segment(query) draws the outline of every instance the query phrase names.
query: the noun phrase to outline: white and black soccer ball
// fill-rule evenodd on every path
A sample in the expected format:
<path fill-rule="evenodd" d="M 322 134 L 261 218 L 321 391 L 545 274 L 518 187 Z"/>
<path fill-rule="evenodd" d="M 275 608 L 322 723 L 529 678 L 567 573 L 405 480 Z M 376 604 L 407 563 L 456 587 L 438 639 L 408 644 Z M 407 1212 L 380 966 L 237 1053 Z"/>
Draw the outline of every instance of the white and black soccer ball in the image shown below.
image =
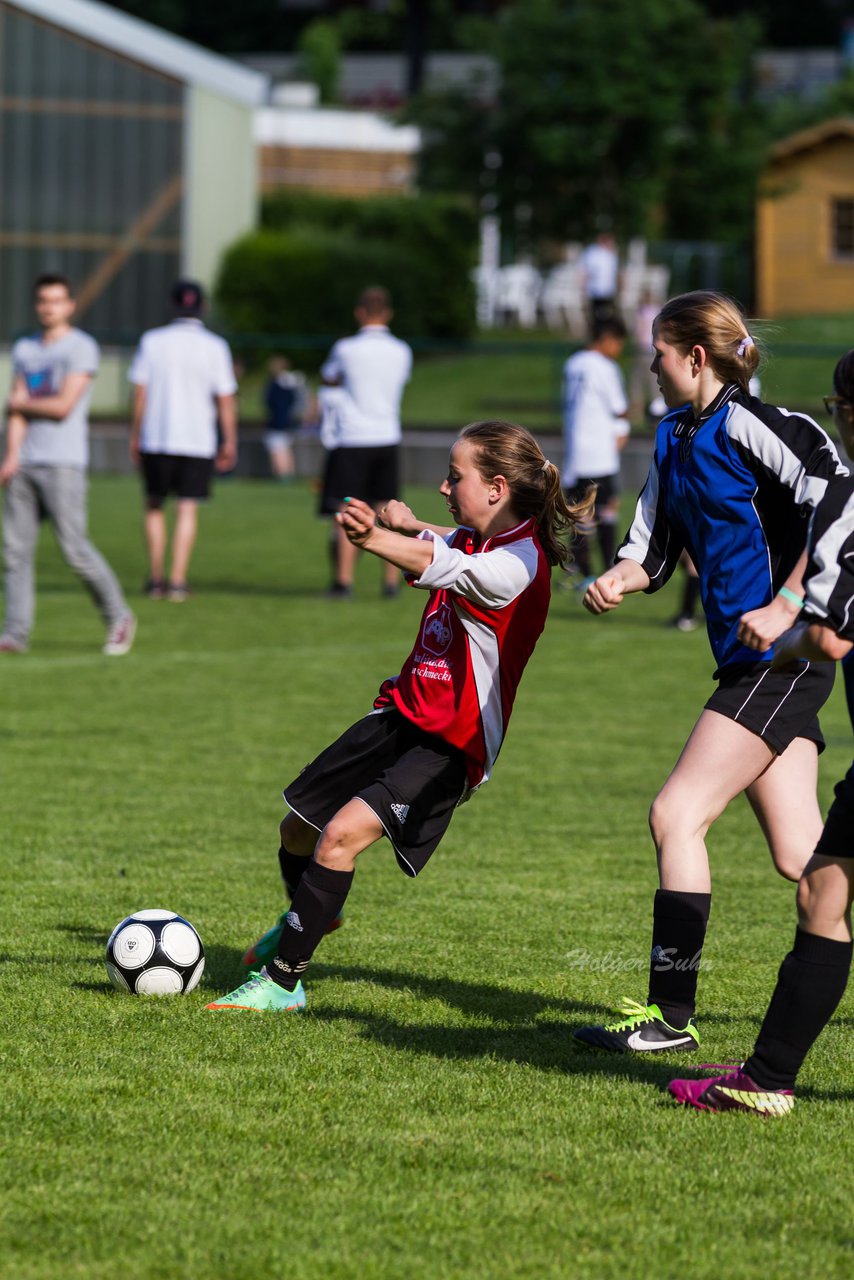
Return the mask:
<path fill-rule="evenodd" d="M 171 911 L 152 909 L 138 911 L 121 921 L 110 934 L 106 949 L 106 968 L 111 983 L 118 990 L 139 995 L 189 994 L 197 985 L 204 970 L 204 948 L 199 934 L 186 919 Z"/>

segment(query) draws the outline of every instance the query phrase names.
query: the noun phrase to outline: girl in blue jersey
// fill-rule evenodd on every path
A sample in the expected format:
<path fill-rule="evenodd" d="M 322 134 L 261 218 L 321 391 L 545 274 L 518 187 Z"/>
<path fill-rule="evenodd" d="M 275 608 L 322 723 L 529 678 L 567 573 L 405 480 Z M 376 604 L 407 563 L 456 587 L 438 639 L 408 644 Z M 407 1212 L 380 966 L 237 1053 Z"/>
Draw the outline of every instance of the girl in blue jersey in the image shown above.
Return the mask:
<path fill-rule="evenodd" d="M 752 1054 L 743 1065 L 711 1079 L 674 1079 L 667 1088 L 678 1102 L 714 1112 L 736 1110 L 764 1116 L 784 1116 L 793 1109 L 795 1081 L 807 1053 L 832 1016 L 846 988 L 852 959 L 851 905 L 854 898 L 854 764 L 839 784 L 820 840 L 805 869 L 798 888 L 798 923 L 793 946 L 780 967 L 777 983 Z M 848 489 L 836 485 L 817 511 L 809 532 L 810 555 L 805 580 L 805 609 L 794 626 L 775 645 L 775 668 L 804 658 L 814 661 L 849 661 L 854 651 L 854 617 L 850 606 L 854 595 L 854 483 L 849 478 Z M 852 349 L 838 362 L 834 374 L 834 395 L 824 398 L 849 458 L 854 458 L 854 353 Z"/>
<path fill-rule="evenodd" d="M 700 1038 L 693 1020 L 698 972 L 712 898 L 705 833 L 734 797 L 746 792 L 780 875 L 797 881 L 823 827 L 816 795 L 818 753 L 824 746 L 816 715 L 832 688 L 833 666 L 809 662 L 796 671 L 772 671 L 773 642 L 790 627 L 801 607 L 808 516 L 832 486 L 848 474 L 828 436 L 810 418 L 764 404 L 749 393 L 748 384 L 759 363 L 759 352 L 738 305 L 724 295 L 701 290 L 670 300 L 655 319 L 653 370 L 670 411 L 658 426 L 652 467 L 615 565 L 590 586 L 583 603 L 596 615 L 615 609 L 628 592 L 659 590 L 671 576 L 684 549 L 696 563 L 718 681 L 673 771 L 651 807 L 650 826 L 657 851 L 660 885 L 655 897 L 647 1004 L 625 1005 L 621 1021 L 576 1031 L 576 1037 L 590 1047 L 616 1052 L 651 1052 L 695 1048 Z"/>

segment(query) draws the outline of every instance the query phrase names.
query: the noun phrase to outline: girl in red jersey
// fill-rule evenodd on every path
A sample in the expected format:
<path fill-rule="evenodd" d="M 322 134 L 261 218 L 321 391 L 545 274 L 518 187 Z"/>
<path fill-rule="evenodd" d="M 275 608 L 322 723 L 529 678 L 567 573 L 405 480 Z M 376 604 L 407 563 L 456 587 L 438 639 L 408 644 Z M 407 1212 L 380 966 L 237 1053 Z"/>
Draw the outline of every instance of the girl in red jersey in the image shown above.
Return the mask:
<path fill-rule="evenodd" d="M 392 501 L 382 512 L 382 525 L 369 505 L 353 498 L 336 518 L 351 542 L 403 570 L 412 586 L 430 591 L 414 648 L 397 676 L 384 682 L 371 712 L 322 753 L 283 793 L 290 809 L 281 826 L 280 866 L 291 906 L 276 925 L 247 952 L 244 963 L 263 966 L 257 975 L 207 1008 L 286 1012 L 306 1006 L 301 977 L 323 935 L 338 926 L 358 855 L 386 835 L 403 872 L 417 876 L 441 840 L 456 806 L 488 779 L 504 737 L 519 681 L 544 625 L 550 600 L 550 566 L 567 562 L 567 547 L 562 537 L 591 512 L 592 494 L 575 507 L 566 506 L 558 471 L 525 428 L 502 422 L 481 422 L 465 428 L 451 450 L 448 475 L 440 487 L 457 528 L 442 528 L 419 521 L 405 504 Z"/>

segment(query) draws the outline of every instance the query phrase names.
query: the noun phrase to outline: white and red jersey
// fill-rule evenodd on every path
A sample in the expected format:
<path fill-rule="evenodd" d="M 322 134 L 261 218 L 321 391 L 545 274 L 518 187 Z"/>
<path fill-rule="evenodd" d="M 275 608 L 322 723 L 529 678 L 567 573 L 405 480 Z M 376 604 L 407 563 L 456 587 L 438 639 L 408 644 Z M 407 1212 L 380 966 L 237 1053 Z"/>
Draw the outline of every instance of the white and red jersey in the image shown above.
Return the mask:
<path fill-rule="evenodd" d="M 388 705 L 389 697 L 400 712 L 419 727 L 462 750 L 467 760 L 469 788 L 473 789 L 488 779 L 505 735 L 521 675 L 544 627 L 550 600 L 550 570 L 532 519 L 477 545 L 477 536 L 472 529 L 460 528 L 445 538 L 426 530 L 419 537 L 433 541 L 431 565 L 411 584 L 430 591 L 416 643 L 398 678 L 385 686 L 375 706 Z"/>

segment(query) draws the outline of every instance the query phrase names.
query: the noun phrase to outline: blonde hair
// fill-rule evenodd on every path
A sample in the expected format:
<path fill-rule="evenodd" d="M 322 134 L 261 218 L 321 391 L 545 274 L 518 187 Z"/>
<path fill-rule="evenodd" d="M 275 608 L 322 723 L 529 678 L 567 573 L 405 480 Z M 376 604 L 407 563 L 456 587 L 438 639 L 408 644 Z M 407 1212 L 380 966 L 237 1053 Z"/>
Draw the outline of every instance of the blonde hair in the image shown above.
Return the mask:
<path fill-rule="evenodd" d="M 471 423 L 463 429 L 459 438 L 470 443 L 474 450 L 474 463 L 481 477 L 487 482 L 497 475 L 504 476 L 509 486 L 514 511 L 521 517 L 532 519 L 536 524 L 539 539 L 549 564 L 565 567 L 569 557 L 568 543 L 577 524 L 591 517 L 597 487 L 591 486 L 581 503 L 570 505 L 565 500 L 558 468 L 546 458 L 533 435 L 517 424 L 495 419 Z"/>
<path fill-rule="evenodd" d="M 685 355 L 695 345 L 703 346 L 713 372 L 724 382 L 736 382 L 745 392 L 761 361 L 761 352 L 756 340 L 750 332 L 741 307 L 735 300 L 724 294 L 708 290 L 700 290 L 677 296 L 666 303 L 654 321 L 654 332 Z"/>

